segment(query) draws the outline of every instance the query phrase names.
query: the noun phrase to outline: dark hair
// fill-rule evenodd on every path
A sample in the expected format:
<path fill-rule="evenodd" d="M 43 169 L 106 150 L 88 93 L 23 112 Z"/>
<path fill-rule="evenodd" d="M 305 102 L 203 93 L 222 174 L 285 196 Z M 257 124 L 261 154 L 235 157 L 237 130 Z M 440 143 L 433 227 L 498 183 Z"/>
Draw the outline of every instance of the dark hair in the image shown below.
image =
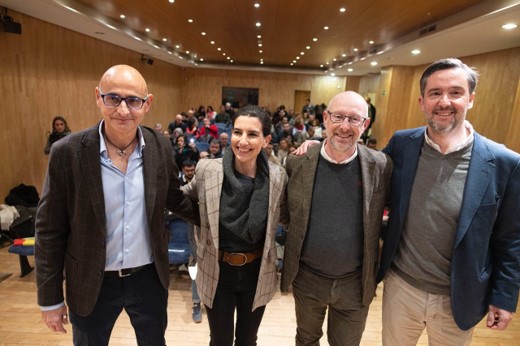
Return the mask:
<path fill-rule="evenodd" d="M 428 78 L 434 73 L 441 70 L 450 69 L 460 68 L 465 72 L 468 84 L 469 92 L 470 94 L 475 91 L 478 80 L 478 74 L 475 69 L 470 67 L 462 62 L 461 60 L 454 58 L 448 58 L 446 59 L 441 59 L 436 61 L 427 67 L 423 73 L 420 80 L 420 88 L 421 96 L 424 96 L 425 91 Z"/>
<path fill-rule="evenodd" d="M 262 132 L 264 136 L 270 135 L 271 131 L 271 119 L 266 111 L 257 106 L 249 105 L 243 107 L 236 112 L 233 118 L 233 126 L 236 119 L 240 116 L 246 116 L 258 118 L 262 126 Z"/>
<path fill-rule="evenodd" d="M 193 161 L 188 159 L 182 162 L 182 166 L 183 168 L 185 167 L 189 167 L 194 166 L 197 164 Z"/>
<path fill-rule="evenodd" d="M 53 118 L 52 125 L 52 130 L 51 132 L 55 133 L 55 122 L 58 121 L 62 121 L 64 123 L 65 127 L 64 133 L 65 132 L 71 132 L 67 122 L 63 116 L 57 116 Z"/>

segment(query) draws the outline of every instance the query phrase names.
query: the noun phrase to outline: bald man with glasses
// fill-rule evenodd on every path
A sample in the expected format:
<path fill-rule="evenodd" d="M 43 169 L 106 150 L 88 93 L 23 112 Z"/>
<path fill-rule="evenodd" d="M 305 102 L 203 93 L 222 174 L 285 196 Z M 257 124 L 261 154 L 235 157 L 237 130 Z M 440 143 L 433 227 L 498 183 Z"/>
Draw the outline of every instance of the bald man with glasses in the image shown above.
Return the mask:
<path fill-rule="evenodd" d="M 292 284 L 297 320 L 296 345 L 318 345 L 323 334 L 322 327 L 325 315 L 328 309 L 327 333 L 329 345 L 359 345 L 365 326 L 369 306 L 375 294 L 379 239 L 385 201 L 389 194 L 390 180 L 393 165 L 388 156 L 356 143 L 370 122 L 367 103 L 360 94 L 350 91 L 337 94 L 330 102 L 327 110 L 323 113 L 327 136 L 325 141 L 308 149 L 304 156 L 288 156 L 286 166 L 289 182 L 287 188 L 287 208 L 283 209 L 281 222 L 288 225 L 281 285 L 281 290 L 286 293 Z"/>
<path fill-rule="evenodd" d="M 164 225 L 164 208 L 191 222 L 197 221 L 197 207 L 188 200 L 179 189 L 180 184 L 171 144 L 161 133 L 140 125 L 154 98 L 141 74 L 131 66 L 117 65 L 106 71 L 95 90 L 97 103 L 103 119 L 92 128 L 70 135 L 52 146 L 47 174 L 36 218 L 36 264 L 38 299 L 44 323 L 53 331 L 66 333 L 64 326 L 71 321 L 74 345 L 108 345 L 112 329 L 123 308 L 129 316 L 139 345 L 165 345 L 164 335 L 167 323 L 167 304 L 169 280 L 168 235 Z M 63 286 L 65 279 L 66 303 Z"/>

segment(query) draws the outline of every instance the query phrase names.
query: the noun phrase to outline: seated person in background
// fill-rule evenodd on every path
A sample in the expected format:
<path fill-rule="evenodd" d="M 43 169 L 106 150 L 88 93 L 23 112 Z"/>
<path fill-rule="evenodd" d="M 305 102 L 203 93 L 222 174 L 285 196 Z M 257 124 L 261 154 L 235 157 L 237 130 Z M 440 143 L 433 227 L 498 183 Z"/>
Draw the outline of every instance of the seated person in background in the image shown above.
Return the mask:
<path fill-rule="evenodd" d="M 175 155 L 175 161 L 178 167 L 182 167 L 182 163 L 187 160 L 197 162 L 199 159 L 199 153 L 195 146 L 194 138 L 190 138 L 190 143 L 186 146 L 186 139 L 185 135 L 181 135 L 177 137 L 176 146 L 174 147 Z"/>
<path fill-rule="evenodd" d="M 219 138 L 221 150 L 222 153 L 226 150 L 229 145 L 229 136 L 227 132 L 222 132 L 219 136 Z"/>
<path fill-rule="evenodd" d="M 213 159 L 222 157 L 222 153 L 219 140 L 215 139 L 214 139 L 210 142 L 209 151 L 209 158 Z"/>
<path fill-rule="evenodd" d="M 263 149 L 267 156 L 269 161 L 277 165 L 282 166 L 280 160 L 275 156 L 273 148 L 273 144 L 271 142 L 267 144 L 267 146 Z"/>
<path fill-rule="evenodd" d="M 177 114 L 175 117 L 175 120 L 168 125 L 168 129 L 170 133 L 173 133 L 176 128 L 180 128 L 182 131 L 184 133 L 187 127 L 187 126 L 183 120 L 183 116 L 181 114 Z"/>
<path fill-rule="evenodd" d="M 208 143 L 212 141 L 212 139 L 217 139 L 218 137 L 218 129 L 216 125 L 212 124 L 208 118 L 204 118 L 203 121 L 203 125 L 202 127 L 198 129 L 198 133 L 196 135 L 198 143 L 199 142 L 204 142 Z"/>
<path fill-rule="evenodd" d="M 71 131 L 64 117 L 60 116 L 56 116 L 52 122 L 52 131 L 48 133 L 48 137 L 46 145 L 44 149 L 44 153 L 48 155 L 50 153 L 50 149 L 53 143 L 71 133 Z"/>
<path fill-rule="evenodd" d="M 225 105 L 221 105 L 219 113 L 215 115 L 215 123 L 223 123 L 227 125 L 228 124 L 231 122 L 231 118 L 229 113 L 226 112 L 226 108 Z"/>

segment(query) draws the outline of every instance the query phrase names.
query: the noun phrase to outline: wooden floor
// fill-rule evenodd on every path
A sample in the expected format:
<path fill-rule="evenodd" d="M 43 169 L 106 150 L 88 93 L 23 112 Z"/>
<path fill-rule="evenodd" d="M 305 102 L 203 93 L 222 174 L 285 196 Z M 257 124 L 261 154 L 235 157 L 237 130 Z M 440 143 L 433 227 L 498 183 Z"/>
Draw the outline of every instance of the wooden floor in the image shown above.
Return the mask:
<path fill-rule="evenodd" d="M 19 278 L 18 256 L 7 253 L 7 248 L 1 248 L 0 253 L 0 272 L 13 274 L 0 283 L 0 345 L 71 345 L 71 327 L 67 327 L 69 333 L 64 335 L 50 332 L 41 322 L 40 313 L 36 303 L 36 289 L 34 272 L 23 278 Z M 193 323 L 191 317 L 191 302 L 190 279 L 186 273 L 180 273 L 175 269 L 171 272 L 172 278 L 168 310 L 169 318 L 166 340 L 168 345 L 189 346 L 208 345 L 209 331 L 205 313 L 203 315 L 203 322 L 199 324 Z M 268 305 L 259 331 L 258 346 L 266 346 L 294 345 L 295 326 L 294 303 L 291 294 L 277 294 Z M 491 331 L 481 322 L 475 330 L 472 345 L 481 346 L 520 346 L 520 319 L 516 316 L 506 332 Z M 381 306 L 382 288 L 379 286 L 377 296 L 371 306 L 366 328 L 361 345 L 367 346 L 381 345 Z M 123 314 L 119 319 L 113 332 L 110 345 L 136 345 L 134 334 L 127 315 Z M 427 345 L 427 337 L 423 334 L 418 345 Z M 327 345 L 325 335 L 321 345 Z M 29 258 L 32 264 L 34 258 Z"/>

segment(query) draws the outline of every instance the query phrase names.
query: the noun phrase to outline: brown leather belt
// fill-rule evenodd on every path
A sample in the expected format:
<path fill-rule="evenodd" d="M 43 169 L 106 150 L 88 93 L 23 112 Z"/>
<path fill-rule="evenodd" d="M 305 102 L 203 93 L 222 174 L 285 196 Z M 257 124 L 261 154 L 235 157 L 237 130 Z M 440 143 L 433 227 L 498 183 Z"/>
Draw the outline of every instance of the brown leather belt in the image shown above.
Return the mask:
<path fill-rule="evenodd" d="M 119 277 L 121 278 L 130 276 L 134 274 L 148 266 L 152 265 L 153 264 L 149 264 L 141 266 L 130 268 L 121 269 L 116 271 L 105 271 L 104 274 L 105 277 Z"/>
<path fill-rule="evenodd" d="M 234 253 L 219 251 L 219 260 L 227 263 L 233 266 L 242 266 L 248 263 L 250 263 L 262 256 L 263 251 L 262 247 L 252 252 L 237 253 L 233 252 Z"/>

